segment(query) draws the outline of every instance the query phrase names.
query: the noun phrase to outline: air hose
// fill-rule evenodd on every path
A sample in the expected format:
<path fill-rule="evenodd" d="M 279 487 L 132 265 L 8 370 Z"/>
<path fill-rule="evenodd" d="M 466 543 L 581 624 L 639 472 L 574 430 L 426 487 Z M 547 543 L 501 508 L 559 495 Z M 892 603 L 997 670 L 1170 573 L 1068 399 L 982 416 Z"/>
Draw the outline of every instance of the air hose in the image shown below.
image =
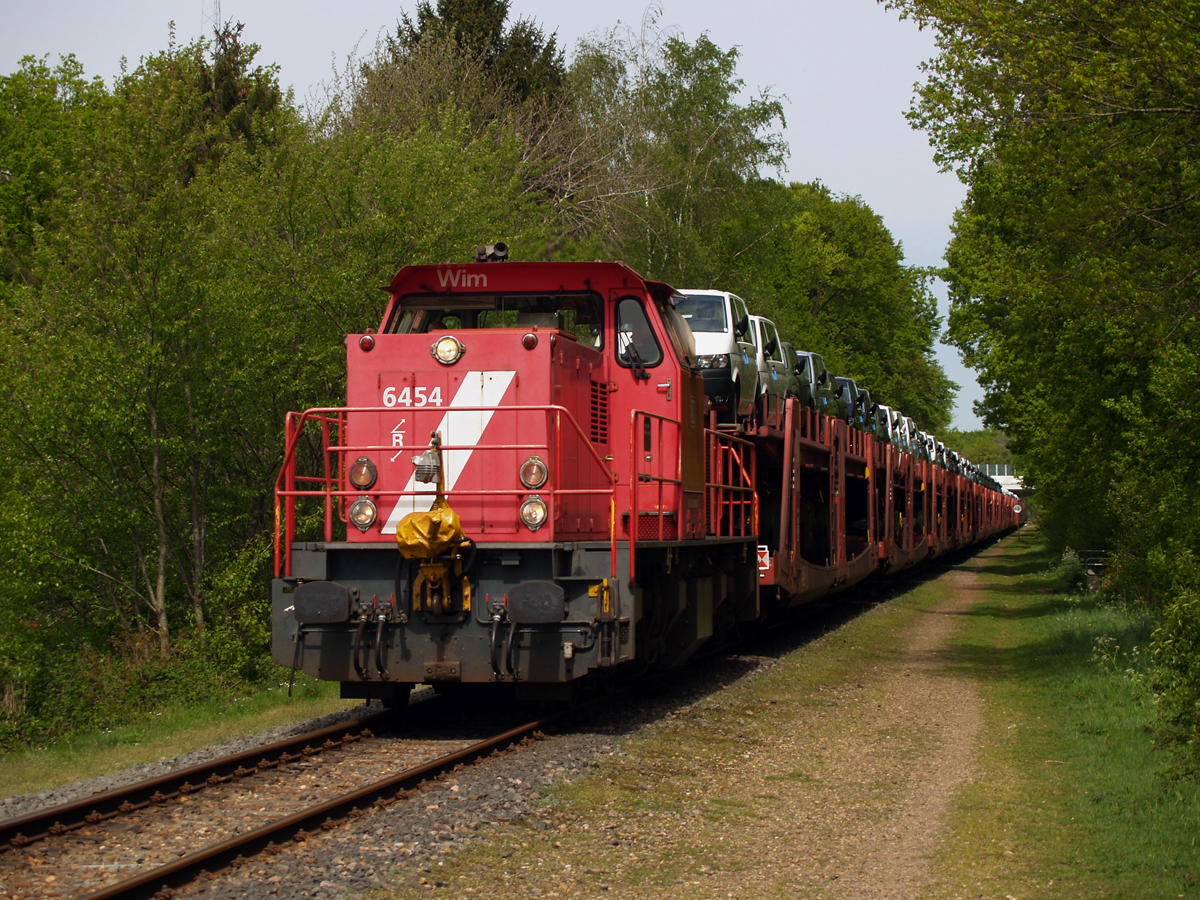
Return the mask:
<path fill-rule="evenodd" d="M 499 613 L 494 613 L 491 618 L 490 637 L 489 647 L 490 651 L 490 661 L 494 676 L 499 680 L 502 676 L 498 657 L 499 643 L 499 633 L 502 617 Z"/>
<path fill-rule="evenodd" d="M 367 620 L 365 614 L 360 617 L 353 641 L 352 646 L 352 657 L 354 669 L 359 678 L 364 681 L 369 680 L 369 677 L 362 667 L 361 662 L 361 648 L 362 638 L 366 628 Z"/>
<path fill-rule="evenodd" d="M 384 629 L 387 617 L 386 613 L 381 612 L 377 618 L 377 625 L 375 637 L 375 645 L 374 649 L 375 665 L 381 681 L 387 681 L 387 676 L 383 661 L 383 651 Z"/>
<path fill-rule="evenodd" d="M 516 621 L 510 622 L 504 646 L 504 657 L 506 669 L 509 675 L 516 676 L 516 671 L 514 665 L 512 655 L 514 646 L 514 638 L 517 626 Z"/>

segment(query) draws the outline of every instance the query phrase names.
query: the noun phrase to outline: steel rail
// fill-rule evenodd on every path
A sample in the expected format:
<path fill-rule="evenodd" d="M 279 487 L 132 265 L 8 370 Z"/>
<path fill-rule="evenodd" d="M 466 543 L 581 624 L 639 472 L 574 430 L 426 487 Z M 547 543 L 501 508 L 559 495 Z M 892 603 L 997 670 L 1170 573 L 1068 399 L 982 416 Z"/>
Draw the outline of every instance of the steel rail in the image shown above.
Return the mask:
<path fill-rule="evenodd" d="M 458 750 L 394 774 L 382 780 L 292 814 L 269 824 L 203 849 L 166 865 L 83 896 L 77 900 L 96 900 L 168 898 L 179 888 L 216 869 L 239 866 L 246 856 L 274 849 L 279 841 L 305 841 L 310 834 L 336 827 L 338 818 L 355 817 L 355 812 L 374 806 L 385 806 L 393 802 L 385 796 L 501 746 L 537 732 L 553 718 L 547 717 L 522 725 Z"/>
<path fill-rule="evenodd" d="M 0 822 L 0 854 L 29 844 L 136 811 L 180 796 L 199 792 L 207 787 L 235 780 L 331 749 L 343 747 L 373 734 L 363 726 L 385 714 L 380 712 L 196 765 L 145 781 L 117 788 L 76 801 L 48 808 L 21 817 Z"/>

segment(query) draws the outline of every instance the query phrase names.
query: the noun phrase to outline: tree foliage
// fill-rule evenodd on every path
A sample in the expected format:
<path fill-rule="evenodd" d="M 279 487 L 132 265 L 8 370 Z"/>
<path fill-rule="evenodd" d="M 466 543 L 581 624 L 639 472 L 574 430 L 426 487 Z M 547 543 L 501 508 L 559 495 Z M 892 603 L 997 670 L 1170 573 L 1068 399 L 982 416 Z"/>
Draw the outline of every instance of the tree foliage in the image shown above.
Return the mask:
<path fill-rule="evenodd" d="M 547 36 L 532 20 L 523 19 L 507 26 L 510 0 L 437 0 L 436 10 L 425 0 L 417 4 L 415 20 L 405 13 L 394 34 L 387 39 L 387 48 L 393 63 L 409 59 L 419 53 L 423 44 L 451 41 L 462 58 L 475 61 L 519 103 L 535 98 L 550 99 L 561 93 L 566 81 L 566 65 L 554 35 Z"/>
<path fill-rule="evenodd" d="M 934 344 L 941 325 L 934 298 L 927 287 L 928 272 L 905 265 L 902 252 L 878 216 L 858 198 L 833 196 L 822 184 L 769 188 L 780 206 L 773 218 L 777 226 L 749 251 L 740 269 L 755 296 L 762 296 L 783 331 L 800 348 L 820 352 L 832 369 L 871 391 L 873 399 L 904 411 L 925 430 L 936 431 L 949 425 L 954 386 L 935 359 Z"/>
<path fill-rule="evenodd" d="M 984 420 L 1010 434 L 1037 489 L 1043 524 L 1059 543 L 1122 550 L 1114 589 L 1167 608 L 1159 651 L 1171 643 L 1178 603 L 1191 603 L 1191 567 L 1158 565 L 1154 560 L 1185 560 L 1198 548 L 1195 423 L 1188 392 L 1199 379 L 1197 308 L 1200 271 L 1193 249 L 1200 238 L 1195 202 L 1200 184 L 1200 70 L 1194 65 L 1200 45 L 1200 3 L 1131 4 L 1110 0 L 1014 0 L 985 4 L 956 0 L 901 0 L 888 4 L 934 29 L 940 48 L 912 110 L 913 122 L 929 131 L 942 164 L 957 169 L 970 187 L 947 258 L 952 297 L 950 333 L 985 385 Z"/>
<path fill-rule="evenodd" d="M 941 437 L 947 447 L 957 452 L 978 465 L 1014 465 L 1014 458 L 1008 447 L 1009 441 L 1007 435 L 995 429 L 983 429 L 967 431 L 950 428 L 941 433 Z"/>
<path fill-rule="evenodd" d="M 693 285 L 730 278 L 740 252 L 767 229 L 756 181 L 766 171 L 781 168 L 786 149 L 777 127 L 783 125 L 782 104 L 766 92 L 741 103 L 744 84 L 736 75 L 738 49 L 721 50 L 705 35 L 692 44 L 677 36 L 643 32 L 639 39 L 621 38 L 615 32 L 581 46 L 571 72 L 581 124 L 591 132 L 594 179 L 572 199 L 593 210 L 586 242 L 604 255 L 615 256 L 672 283 Z"/>
<path fill-rule="evenodd" d="M 32 254 L 39 234 L 53 225 L 65 199 L 62 195 L 63 178 L 88 162 L 71 140 L 74 134 L 87 129 L 92 113 L 107 102 L 107 94 L 100 82 L 84 80 L 81 64 L 70 55 L 52 69 L 45 59 L 23 58 L 17 72 L 0 77 L 0 259 L 0 299 L 9 295 L 13 284 L 28 283 L 32 277 Z"/>

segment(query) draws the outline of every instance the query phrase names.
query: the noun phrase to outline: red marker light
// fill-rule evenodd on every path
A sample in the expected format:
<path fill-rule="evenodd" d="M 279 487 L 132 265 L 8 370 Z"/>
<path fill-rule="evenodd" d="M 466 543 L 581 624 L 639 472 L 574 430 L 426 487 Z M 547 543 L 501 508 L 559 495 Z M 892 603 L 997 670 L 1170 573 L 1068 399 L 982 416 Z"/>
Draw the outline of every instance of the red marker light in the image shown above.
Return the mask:
<path fill-rule="evenodd" d="M 536 334 L 532 333 L 527 333 L 522 338 L 522 344 L 526 350 L 532 350 L 538 345 L 538 338 Z"/>
<path fill-rule="evenodd" d="M 363 334 L 359 340 L 359 347 L 365 352 L 372 350 L 375 345 L 375 340 L 373 336 L 369 334 Z"/>

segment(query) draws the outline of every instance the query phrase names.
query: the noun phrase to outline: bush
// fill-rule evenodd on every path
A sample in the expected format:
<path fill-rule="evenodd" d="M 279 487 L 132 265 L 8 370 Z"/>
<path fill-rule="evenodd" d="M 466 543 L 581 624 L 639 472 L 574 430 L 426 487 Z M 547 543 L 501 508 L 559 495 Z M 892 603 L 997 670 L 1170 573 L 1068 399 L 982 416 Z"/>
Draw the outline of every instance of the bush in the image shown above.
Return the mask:
<path fill-rule="evenodd" d="M 1084 564 L 1076 552 L 1068 547 L 1064 550 L 1060 564 L 1057 569 L 1057 573 L 1064 583 L 1066 590 L 1070 592 L 1081 592 L 1086 590 L 1087 582 Z"/>
<path fill-rule="evenodd" d="M 1200 775 L 1200 592 L 1186 588 L 1164 605 L 1162 622 L 1153 634 L 1153 657 L 1156 663 L 1155 686 L 1163 727 L 1163 740 L 1177 750 L 1181 768 L 1194 775 Z"/>
<path fill-rule="evenodd" d="M 22 672 L 20 680 L 0 678 L 0 692 L 6 700 L 0 708 L 0 751 L 47 743 L 87 731 L 99 731 L 137 723 L 169 708 L 189 707 L 209 700 L 230 701 L 247 689 L 261 686 L 277 675 L 260 636 L 253 633 L 266 627 L 255 621 L 249 609 L 240 620 L 216 624 L 207 647 L 192 637 L 180 637 L 173 651 L 165 656 L 145 645 L 113 646 L 104 653 L 90 648 L 52 647 L 36 665 Z M 239 633 L 247 643 L 238 643 Z"/>

